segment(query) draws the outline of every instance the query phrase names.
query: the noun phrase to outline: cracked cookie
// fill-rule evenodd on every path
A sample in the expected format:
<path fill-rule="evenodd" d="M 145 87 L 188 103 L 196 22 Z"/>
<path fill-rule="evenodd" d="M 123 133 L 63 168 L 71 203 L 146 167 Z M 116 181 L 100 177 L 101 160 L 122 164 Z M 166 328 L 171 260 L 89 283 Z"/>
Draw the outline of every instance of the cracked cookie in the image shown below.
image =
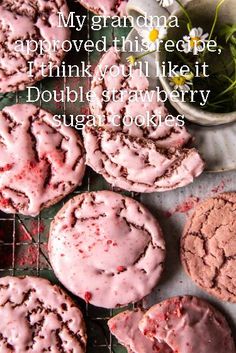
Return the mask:
<path fill-rule="evenodd" d="M 204 290 L 222 300 L 236 303 L 236 193 L 223 193 L 211 198 L 207 199 L 199 204 L 192 215 L 187 222 L 183 234 L 181 241 L 181 260 L 186 271 L 195 282 Z"/>
<path fill-rule="evenodd" d="M 158 192 L 170 190 L 187 185 L 193 181 L 195 177 L 199 176 L 202 172 L 204 168 L 204 163 L 196 149 L 162 149 L 157 146 L 154 141 L 130 136 L 126 134 L 113 131 L 103 128 L 90 127 L 87 125 L 83 130 L 84 141 L 86 152 L 86 164 L 90 166 L 96 172 L 102 175 L 112 186 L 135 192 Z"/>
<path fill-rule="evenodd" d="M 51 225 L 49 241 L 49 255 L 51 263 L 56 275 L 66 288 L 76 295 L 99 307 L 112 308 L 119 306 L 124 306 L 129 303 L 138 301 L 150 293 L 159 280 L 163 270 L 163 263 L 165 259 L 165 245 L 161 229 L 157 221 L 146 208 L 136 201 L 128 197 L 109 191 L 99 191 L 79 195 L 67 202 L 54 219 Z"/>
<path fill-rule="evenodd" d="M 145 311 L 140 310 L 142 309 L 138 309 L 133 311 L 126 311 L 119 314 L 115 316 L 108 321 L 108 325 L 111 332 L 117 339 L 120 343 L 126 347 L 129 353 L 173 353 L 172 349 L 165 344 L 166 343 L 161 343 L 156 340 L 152 341 L 144 336 L 139 329 L 139 324 L 144 315 Z"/>
<path fill-rule="evenodd" d="M 65 293 L 60 287 L 53 285 L 48 281 L 44 279 L 35 277 L 4 277 L 0 279 L 0 349 L 1 353 L 37 353 L 49 352 L 60 353 L 64 352 L 79 353 L 85 353 L 87 337 L 85 325 L 81 311 Z"/>
<path fill-rule="evenodd" d="M 222 314 L 207 302 L 196 297 L 190 296 L 184 296 L 182 297 L 176 297 L 168 299 L 152 307 L 144 316 L 140 323 L 139 327 L 146 337 L 150 339 L 155 339 L 168 345 L 174 352 L 183 353 L 236 353 L 235 346 L 231 331 L 226 320 Z"/>
<path fill-rule="evenodd" d="M 126 8 L 128 0 L 79 0 L 75 0 L 79 2 L 83 5 L 83 6 L 94 13 L 98 15 L 105 16 L 118 16 L 122 17 L 126 16 Z"/>
<path fill-rule="evenodd" d="M 95 70 L 91 86 L 91 90 L 94 96 L 90 103 L 90 108 L 92 113 L 98 120 L 98 125 L 102 125 L 116 131 L 120 131 L 128 134 L 132 136 L 148 138 L 155 140 L 159 147 L 181 147 L 189 142 L 191 136 L 184 126 L 181 127 L 179 122 L 171 115 L 171 120 L 165 119 L 169 114 L 163 103 L 158 102 L 156 91 L 148 91 L 149 83 L 147 79 L 140 69 L 131 68 L 126 64 L 122 64 L 120 53 L 115 50 L 112 46 L 102 57 Z M 135 99 L 131 98 L 135 91 Z"/>
<path fill-rule="evenodd" d="M 84 150 L 80 137 L 73 129 L 65 126 L 55 127 L 52 114 L 45 111 L 40 108 L 30 104 L 17 104 L 3 109 L 0 113 L 0 210 L 7 213 L 19 213 L 32 216 L 39 214 L 40 210 L 55 204 L 81 184 L 85 169 Z"/>
<path fill-rule="evenodd" d="M 68 28 L 59 28 L 59 12 L 67 17 L 69 11 L 65 0 L 16 0 L 0 0 L 0 93 L 12 92 L 25 89 L 27 85 L 31 85 L 42 79 L 41 65 L 45 64 L 45 75 L 49 73 L 47 68 L 50 62 L 52 66 L 56 65 L 60 65 L 65 53 L 62 47 L 62 42 L 70 39 L 70 32 Z M 37 43 L 42 43 L 44 49 L 42 53 L 36 47 Z"/>

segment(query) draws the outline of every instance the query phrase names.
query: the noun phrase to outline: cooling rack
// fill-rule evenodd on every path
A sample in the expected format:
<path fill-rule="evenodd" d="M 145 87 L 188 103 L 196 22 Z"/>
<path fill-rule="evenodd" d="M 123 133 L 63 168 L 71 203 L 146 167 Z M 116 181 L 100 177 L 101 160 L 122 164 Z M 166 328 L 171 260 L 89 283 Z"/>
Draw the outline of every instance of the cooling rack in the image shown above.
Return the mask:
<path fill-rule="evenodd" d="M 0 211 L 0 277 L 8 275 L 18 276 L 31 275 L 47 278 L 54 283 L 58 283 L 49 262 L 47 249 L 47 245 L 50 223 L 57 212 L 68 199 L 82 192 L 103 189 L 109 189 L 109 187 L 103 179 L 94 174 L 91 170 L 87 170 L 83 183 L 84 184 L 58 204 L 48 209 L 41 212 L 39 216 L 34 218 L 18 215 L 9 215 L 5 214 Z M 107 320 L 121 310 L 106 310 L 86 304 L 81 300 L 72 296 L 84 313 L 88 331 L 88 353 L 123 353 L 127 351 L 118 344 L 114 337 L 110 334 L 107 325 Z M 81 6 L 70 1 L 69 6 L 71 11 L 75 11 L 79 15 L 86 15 L 87 19 L 86 24 L 82 32 L 77 32 L 72 30 L 72 39 L 98 39 L 104 35 L 107 39 L 109 47 L 114 36 L 126 36 L 130 29 L 121 29 L 105 28 L 98 32 L 93 32 L 90 25 L 92 14 L 81 7 Z M 90 78 L 63 78 L 49 78 L 42 81 L 36 85 L 42 93 L 43 90 L 57 90 L 58 93 L 68 85 L 73 89 L 79 89 L 80 85 L 89 90 L 90 84 Z M 69 115 L 70 114 L 83 114 L 87 112 L 86 104 L 78 103 L 58 103 L 54 101 L 46 103 L 39 99 L 33 103 L 53 113 Z M 90 53 L 83 52 L 79 53 L 69 52 L 65 59 L 66 63 L 79 65 L 82 60 L 94 67 L 102 54 L 96 52 Z M 27 99 L 27 91 L 15 93 L 0 95 L 0 108 L 17 103 L 25 103 Z"/>
<path fill-rule="evenodd" d="M 50 265 L 47 250 L 47 242 L 49 227 L 54 214 L 63 205 L 65 201 L 47 211 L 43 211 L 38 217 L 33 218 L 15 215 L 6 215 L 0 212 L 0 277 L 8 275 L 18 276 L 31 275 L 47 278 L 52 282 L 58 284 L 57 280 Z M 123 309 L 111 310 L 94 307 L 85 303 L 81 300 L 73 296 L 69 293 L 82 310 L 84 314 L 87 326 L 89 339 L 87 353 L 121 353 L 126 352 L 110 334 L 107 325 L 107 320 Z M 91 176 L 89 171 L 85 178 L 86 190 L 95 190 L 91 185 Z M 72 197 L 82 192 L 82 189 L 73 193 L 68 197 Z"/>

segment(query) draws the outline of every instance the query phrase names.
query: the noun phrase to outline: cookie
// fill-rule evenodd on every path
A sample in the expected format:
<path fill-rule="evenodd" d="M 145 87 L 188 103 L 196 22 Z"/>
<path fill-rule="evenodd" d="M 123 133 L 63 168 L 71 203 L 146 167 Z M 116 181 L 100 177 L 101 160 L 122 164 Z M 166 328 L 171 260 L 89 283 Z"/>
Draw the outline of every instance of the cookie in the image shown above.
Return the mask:
<path fill-rule="evenodd" d="M 185 227 L 181 241 L 181 260 L 186 271 L 196 283 L 204 290 L 222 300 L 236 303 L 236 192 L 219 194 L 215 197 L 207 199 L 199 204 L 190 218 L 189 218 Z"/>
<path fill-rule="evenodd" d="M 95 172 L 100 174 L 113 186 L 130 191 L 139 192 L 157 192 L 175 189 L 186 185 L 192 182 L 194 178 L 200 175 L 204 168 L 204 163 L 198 153 L 195 149 L 187 149 L 173 150 L 161 149 L 151 140 L 137 138 L 121 133 L 101 128 L 90 127 L 86 125 L 83 131 L 86 154 L 86 164 L 93 168 Z"/>
<path fill-rule="evenodd" d="M 139 309 L 132 311 L 125 311 L 115 316 L 108 321 L 108 325 L 111 332 L 117 339 L 120 343 L 126 347 L 129 353 L 174 353 L 165 343 L 160 343 L 156 340 L 152 341 L 146 338 L 141 332 L 138 327 L 141 320 L 145 312 Z"/>
<path fill-rule="evenodd" d="M 56 216 L 51 224 L 49 242 L 49 255 L 51 263 L 56 275 L 66 288 L 76 295 L 99 307 L 112 308 L 141 300 L 145 296 L 149 294 L 156 285 L 162 273 L 165 256 L 165 244 L 159 224 L 146 208 L 136 201 L 132 199 L 110 191 L 99 191 L 79 195 L 66 203 Z"/>
<path fill-rule="evenodd" d="M 126 16 L 126 8 L 128 1 L 129 0 L 102 0 L 104 1 L 98 0 L 76 0 L 78 1 L 86 8 L 94 13 L 98 15 L 109 17 L 110 16 L 118 16 L 122 17 Z"/>
<path fill-rule="evenodd" d="M 0 210 L 9 213 L 20 213 L 26 215 L 35 216 L 44 208 L 55 204 L 81 184 L 85 169 L 84 152 L 83 146 L 79 136 L 74 129 L 67 127 L 63 125 L 56 127 L 51 114 L 33 105 L 27 104 L 18 104 L 3 109 L 0 114 Z"/>
<path fill-rule="evenodd" d="M 102 121 L 103 125 L 113 130 L 126 133 L 131 136 L 149 138 L 155 140 L 159 147 L 181 147 L 187 144 L 191 136 L 183 125 L 171 116 L 171 120 L 166 119 L 168 112 L 163 103 L 159 102 L 155 91 L 148 91 L 149 83 L 142 71 L 138 68 L 131 68 L 126 64 L 122 64 L 120 53 L 115 50 L 112 46 L 102 57 L 95 70 L 91 86 L 91 91 L 94 96 L 90 103 L 90 109 L 93 115 L 98 118 L 98 122 Z M 130 99 L 133 91 L 137 91 L 134 99 Z"/>
<path fill-rule="evenodd" d="M 155 339 L 168 345 L 174 352 L 185 353 L 235 353 L 235 346 L 231 331 L 223 315 L 207 302 L 195 297 L 189 296 L 177 297 L 168 299 L 152 307 L 144 316 L 139 326 L 142 332 L 150 339 Z"/>
<path fill-rule="evenodd" d="M 53 285 L 48 281 L 44 279 L 33 277 L 23 277 L 19 278 L 13 277 L 4 277 L 0 279 L 0 351 L 3 353 L 15 353 L 58 352 L 85 353 L 87 339 L 85 325 L 81 311 L 65 293 L 57 286 Z"/>
<path fill-rule="evenodd" d="M 45 65 L 45 75 L 49 74 L 49 62 L 53 66 L 60 65 L 65 53 L 63 49 L 62 42 L 70 39 L 70 32 L 68 28 L 59 28 L 59 12 L 63 14 L 64 18 L 68 16 L 69 11 L 65 0 L 16 0 L 1 0 L 0 5 L 0 16 L 1 20 L 0 25 L 0 93 L 13 92 L 25 89 L 27 85 L 31 85 L 43 78 L 42 75 L 41 65 Z M 35 44 L 44 43 L 45 52 L 40 53 Z M 20 45 L 19 40 L 23 42 L 24 46 Z M 30 65 L 32 65 L 32 69 L 30 72 Z M 57 41 L 56 45 L 53 44 Z"/>

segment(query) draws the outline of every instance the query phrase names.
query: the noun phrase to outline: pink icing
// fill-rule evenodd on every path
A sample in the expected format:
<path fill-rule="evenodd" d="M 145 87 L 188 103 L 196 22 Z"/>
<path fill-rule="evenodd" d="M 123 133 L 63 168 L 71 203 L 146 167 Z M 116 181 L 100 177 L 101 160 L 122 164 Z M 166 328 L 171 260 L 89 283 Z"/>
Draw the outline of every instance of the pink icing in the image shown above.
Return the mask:
<path fill-rule="evenodd" d="M 174 353 L 165 343 L 160 343 L 157 341 L 152 341 L 146 338 L 141 332 L 138 327 L 139 323 L 143 317 L 144 313 L 142 310 L 138 309 L 133 311 L 126 311 L 119 314 L 114 317 L 108 321 L 108 325 L 111 332 L 118 340 L 119 342 L 127 348 L 129 353 Z"/>
<path fill-rule="evenodd" d="M 195 297 L 186 296 L 169 299 L 151 308 L 145 315 L 139 326 L 142 332 L 148 337 L 152 339 L 154 338 L 162 342 L 166 343 L 172 348 L 174 352 L 185 353 L 234 353 L 236 352 L 234 343 L 230 329 L 223 315 L 206 302 Z"/>
<path fill-rule="evenodd" d="M 150 293 L 157 283 L 161 275 L 165 256 L 165 246 L 161 230 L 158 223 L 150 213 L 141 204 L 134 200 L 116 193 L 107 191 L 81 194 L 68 202 L 57 215 L 52 223 L 49 241 L 49 254 L 51 263 L 58 278 L 70 291 L 97 306 L 111 308 L 137 301 Z"/>
<path fill-rule="evenodd" d="M 168 112 L 163 103 L 159 102 L 155 91 L 149 91 L 149 98 L 143 92 L 148 92 L 149 84 L 147 79 L 140 69 L 134 69 L 130 70 L 127 64 L 121 63 L 121 56 L 112 46 L 103 56 L 96 67 L 92 83 L 91 88 L 96 98 L 90 105 L 91 111 L 96 117 L 104 117 L 106 126 L 116 131 L 121 131 L 132 136 L 143 137 L 149 138 L 155 140 L 160 147 L 180 147 L 184 145 L 190 140 L 191 136 L 187 131 L 185 127 L 180 127 L 179 123 L 173 117 L 173 122 L 165 122 Z M 124 126 L 122 120 L 124 116 L 131 117 L 134 119 L 140 115 L 145 118 L 139 118 L 139 121 L 145 119 L 145 124 L 141 126 L 134 122 L 132 125 Z M 133 89 L 143 93 L 143 97 L 140 97 L 133 102 L 129 100 L 129 94 Z M 110 99 L 108 103 L 102 101 L 102 93 L 108 90 Z M 122 93 L 123 96 L 118 99 L 118 92 L 114 100 L 113 93 L 114 89 Z M 153 125 L 150 121 L 153 116 L 155 116 L 154 121 L 157 125 Z M 114 77 L 113 71 L 120 72 L 118 76 Z M 101 72 L 106 72 L 104 79 Z M 114 116 L 118 116 L 115 120 L 114 125 Z"/>
<path fill-rule="evenodd" d="M 0 5 L 0 19 L 1 17 L 0 29 L 0 92 L 6 92 L 20 90 L 24 89 L 26 85 L 34 83 L 42 78 L 40 67 L 42 63 L 46 65 L 50 62 L 54 65 L 60 65 L 62 59 L 64 55 L 61 45 L 62 42 L 70 37 L 70 32 L 68 28 L 59 28 L 58 12 L 62 12 L 66 17 L 68 14 L 68 8 L 64 0 L 47 1 L 41 0 L 32 1 L 30 0 L 20 0 L 16 1 L 8 0 L 3 0 Z M 42 55 L 35 53 L 26 53 L 26 47 L 19 52 L 15 51 L 15 42 L 18 40 L 45 40 L 52 44 L 53 39 L 59 41 L 56 51 L 49 50 Z M 28 61 L 34 61 L 33 77 L 29 76 Z"/>
<path fill-rule="evenodd" d="M 18 104 L 3 109 L 0 113 L 0 153 L 1 157 L 0 164 L 0 209 L 6 212 L 21 213 L 27 215 L 37 215 L 41 209 L 57 202 L 81 183 L 85 169 L 82 143 L 77 133 L 72 129 L 63 125 L 57 128 L 54 125 L 51 114 L 35 106 L 27 104 Z"/>
<path fill-rule="evenodd" d="M 198 153 L 195 149 L 165 150 L 159 149 L 153 141 L 136 138 L 132 138 L 122 133 L 113 132 L 100 128 L 98 129 L 86 126 L 83 131 L 84 141 L 86 152 L 86 164 L 93 168 L 96 172 L 102 175 L 112 185 L 129 191 L 142 192 L 152 192 L 169 190 L 184 186 L 192 182 L 194 178 L 200 175 L 204 168 L 204 163 Z"/>
<path fill-rule="evenodd" d="M 128 0 L 79 0 L 85 7 L 94 12 L 100 15 L 109 16 L 111 16 L 118 15 L 122 17 L 126 15 L 126 7 Z"/>
<path fill-rule="evenodd" d="M 47 280 L 34 277 L 17 278 L 13 277 L 3 277 L 0 281 L 0 349 L 1 353 L 39 353 L 48 352 L 59 353 L 63 351 L 77 353 L 85 353 L 86 337 L 85 326 L 81 312 L 59 287 L 51 285 Z"/>

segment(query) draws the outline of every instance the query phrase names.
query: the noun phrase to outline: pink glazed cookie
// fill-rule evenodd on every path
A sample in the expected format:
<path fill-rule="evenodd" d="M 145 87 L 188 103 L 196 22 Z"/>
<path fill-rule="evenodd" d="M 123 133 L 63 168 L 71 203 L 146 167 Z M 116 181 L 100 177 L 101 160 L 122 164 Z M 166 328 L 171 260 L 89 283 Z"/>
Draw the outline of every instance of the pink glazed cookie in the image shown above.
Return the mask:
<path fill-rule="evenodd" d="M 52 114 L 49 113 L 33 105 L 27 104 L 17 104 L 3 109 L 0 114 L 0 210 L 9 213 L 20 213 L 26 215 L 35 216 L 44 208 L 55 204 L 81 184 L 85 169 L 84 152 L 83 146 L 79 136 L 74 129 L 65 126 L 55 127 Z"/>
<path fill-rule="evenodd" d="M 67 17 L 69 11 L 65 0 L 8 0 L 0 0 L 0 7 L 0 93 L 3 93 L 25 89 L 26 85 L 31 85 L 42 79 L 41 64 L 46 65 L 45 74 L 48 74 L 48 68 L 49 62 L 53 65 L 60 65 L 65 53 L 62 48 L 62 42 L 70 39 L 70 32 L 68 28 L 59 28 L 59 12 Z M 30 50 L 27 51 L 26 41 L 33 40 L 39 43 L 46 40 L 48 44 L 53 44 L 53 41 L 57 41 L 55 49 L 51 48 L 41 55 L 35 48 L 35 44 L 31 43 Z M 23 48 L 17 45 L 16 41 L 24 41 Z M 29 71 L 29 62 L 33 62 L 32 68 L 32 72 Z M 48 47 L 45 43 L 44 48 Z"/>
<path fill-rule="evenodd" d="M 159 224 L 149 211 L 138 202 L 132 199 L 110 191 L 99 191 L 79 195 L 67 202 L 54 219 L 51 225 L 49 243 L 49 255 L 51 263 L 56 275 L 66 288 L 76 295 L 99 307 L 112 308 L 125 305 L 129 303 L 138 301 L 150 293 L 159 280 L 162 273 L 165 256 L 165 244 Z"/>
<path fill-rule="evenodd" d="M 63 352 L 80 353 L 85 353 L 87 339 L 85 325 L 81 311 L 65 293 L 57 286 L 53 285 L 44 279 L 33 277 L 24 277 L 20 278 L 12 277 L 4 277 L 0 279 L 0 349 L 1 353 L 37 353 L 48 352 L 59 353 Z"/>
<path fill-rule="evenodd" d="M 168 299 L 152 307 L 145 315 L 139 326 L 139 327 L 148 339 L 154 339 L 167 344 L 174 352 L 183 353 L 236 353 L 235 346 L 231 331 L 223 315 L 219 312 L 207 302 L 195 297 L 189 296 L 177 297 Z"/>
<path fill-rule="evenodd" d="M 76 0 L 78 1 L 86 8 L 91 11 L 98 15 L 105 16 L 117 16 L 124 17 L 126 14 L 126 7 L 128 0 Z"/>
<path fill-rule="evenodd" d="M 236 303 L 236 193 L 231 192 L 220 194 L 212 198 L 207 199 L 198 204 L 194 212 L 188 220 L 181 240 L 181 257 L 183 265 L 186 271 L 197 284 L 204 290 L 222 300 Z"/>
<path fill-rule="evenodd" d="M 181 147 L 189 142 L 191 136 L 187 131 L 185 127 L 181 127 L 179 122 L 172 117 L 170 122 L 164 119 L 169 114 L 163 103 L 158 102 L 156 91 L 148 91 L 149 83 L 147 79 L 140 69 L 131 68 L 126 64 L 122 64 L 120 53 L 115 50 L 112 46 L 102 57 L 95 70 L 91 86 L 91 90 L 94 96 L 90 104 L 90 108 L 93 115 L 97 118 L 99 123 L 102 120 L 104 126 L 116 131 L 120 131 L 128 134 L 131 136 L 149 138 L 156 141 L 159 147 Z M 130 95 L 132 91 L 137 91 L 138 97 L 133 100 L 129 99 Z M 116 90 L 116 94 L 114 96 L 114 90 Z"/>
<path fill-rule="evenodd" d="M 160 343 L 157 341 L 152 341 L 147 338 L 143 335 L 139 329 L 139 324 L 144 315 L 145 312 L 139 309 L 132 311 L 126 311 L 119 314 L 115 316 L 108 321 L 108 325 L 111 332 L 118 340 L 120 343 L 126 347 L 129 353 L 174 353 L 165 343 Z"/>
<path fill-rule="evenodd" d="M 102 128 L 97 128 L 85 126 L 83 133 L 86 152 L 86 164 L 90 166 L 96 172 L 102 175 L 112 186 L 135 192 L 158 192 L 170 190 L 187 185 L 193 181 L 195 177 L 199 176 L 202 172 L 204 168 L 204 163 L 199 154 L 195 149 L 168 149 L 160 149 L 155 142 L 149 139 L 144 139 L 132 137 L 125 134 Z"/>

